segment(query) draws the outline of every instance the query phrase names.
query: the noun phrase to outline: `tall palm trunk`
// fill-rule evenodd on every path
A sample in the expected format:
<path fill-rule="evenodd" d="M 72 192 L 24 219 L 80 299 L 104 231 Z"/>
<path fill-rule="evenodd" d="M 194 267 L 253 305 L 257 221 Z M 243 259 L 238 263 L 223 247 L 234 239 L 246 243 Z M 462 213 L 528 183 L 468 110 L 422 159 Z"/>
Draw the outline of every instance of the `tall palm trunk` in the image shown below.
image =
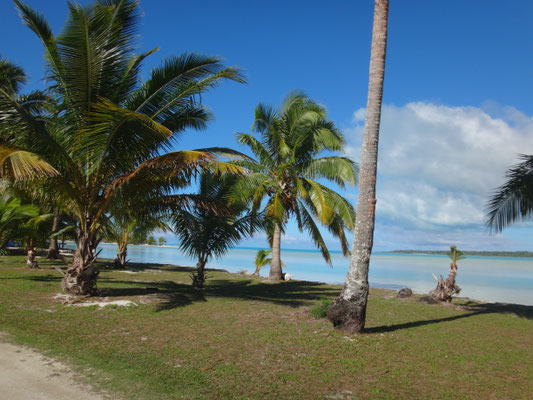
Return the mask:
<path fill-rule="evenodd" d="M 96 283 L 97 277 L 99 273 L 96 269 L 94 264 L 96 260 L 96 256 L 95 252 L 99 242 L 89 231 L 88 227 L 91 227 L 91 219 L 87 217 L 82 226 L 86 229 L 79 229 L 77 237 L 77 248 L 73 257 L 73 263 L 67 270 L 60 285 L 65 293 L 76 295 L 92 295 L 97 293 Z"/>
<path fill-rule="evenodd" d="M 272 260 L 270 266 L 269 280 L 278 281 L 282 279 L 282 272 L 280 252 L 281 232 L 280 224 L 276 222 L 274 228 L 273 238 L 272 243 Z"/>
<path fill-rule="evenodd" d="M 49 260 L 57 259 L 59 255 L 58 244 L 58 237 L 56 236 L 50 239 L 50 240 L 47 257 Z M 52 225 L 52 235 L 57 230 L 57 226 L 59 221 L 59 216 L 57 210 L 54 214 Z"/>
<path fill-rule="evenodd" d="M 353 249 L 349 268 L 344 287 L 340 295 L 330 306 L 327 313 L 329 319 L 337 329 L 341 329 L 350 333 L 360 332 L 364 329 L 369 286 L 368 281 L 368 274 L 370 257 L 372 252 L 376 201 L 375 193 L 377 168 L 378 145 L 385 63 L 389 0 L 375 0 L 374 18 L 373 25 L 368 94 L 359 178 L 359 191 L 356 212 L 356 218 Z"/>

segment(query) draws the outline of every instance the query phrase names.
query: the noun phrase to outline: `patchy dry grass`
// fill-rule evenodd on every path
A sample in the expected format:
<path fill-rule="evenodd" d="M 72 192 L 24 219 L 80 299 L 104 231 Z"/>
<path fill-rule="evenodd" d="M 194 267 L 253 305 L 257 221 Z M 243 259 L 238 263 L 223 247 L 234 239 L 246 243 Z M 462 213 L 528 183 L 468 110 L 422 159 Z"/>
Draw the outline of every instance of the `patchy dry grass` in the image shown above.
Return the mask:
<path fill-rule="evenodd" d="M 368 310 L 368 333 L 349 337 L 334 330 L 326 320 L 314 318 L 308 310 L 323 299 L 334 298 L 340 290 L 339 286 L 297 281 L 270 284 L 253 277 L 210 271 L 207 289 L 200 291 L 190 288 L 189 270 L 180 267 L 135 264 L 129 267 L 137 273 L 103 270 L 99 284 L 102 297 L 86 301 L 132 300 L 139 306 L 121 307 L 70 307 L 53 298 L 59 291 L 60 275 L 48 261 L 39 260 L 43 270 L 27 270 L 22 257 L 0 257 L 0 330 L 7 332 L 17 342 L 31 345 L 47 354 L 68 359 L 96 386 L 131 399 L 409 399 L 417 398 L 526 399 L 533 394 L 533 307 L 485 304 L 460 300 L 453 306 L 430 305 L 395 298 L 391 291 L 372 289 Z"/>

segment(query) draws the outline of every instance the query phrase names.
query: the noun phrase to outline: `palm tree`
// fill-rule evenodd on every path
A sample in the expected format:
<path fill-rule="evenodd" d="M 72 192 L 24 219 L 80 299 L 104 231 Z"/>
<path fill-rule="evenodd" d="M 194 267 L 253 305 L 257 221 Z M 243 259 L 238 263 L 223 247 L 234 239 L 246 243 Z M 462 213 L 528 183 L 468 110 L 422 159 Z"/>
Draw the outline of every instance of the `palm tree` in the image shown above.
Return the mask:
<path fill-rule="evenodd" d="M 26 83 L 27 79 L 25 74 L 22 68 L 14 64 L 7 59 L 0 57 L 0 88 L 5 91 L 13 95 L 14 94 L 18 93 L 22 85 Z"/>
<path fill-rule="evenodd" d="M 366 309 L 369 286 L 368 281 L 369 264 L 373 243 L 376 198 L 375 193 L 377 169 L 378 146 L 386 53 L 387 31 L 389 0 L 375 0 L 368 93 L 363 141 L 361 156 L 358 197 L 353 249 L 349 268 L 344 287 L 340 295 L 328 308 L 328 317 L 335 327 L 351 333 L 361 332 L 364 328 L 366 316 Z"/>
<path fill-rule="evenodd" d="M 3 177 L 12 176 L 17 178 L 34 173 L 42 175 L 51 175 L 56 172 L 49 164 L 41 160 L 37 155 L 8 144 L 20 131 L 21 127 L 17 120 L 16 113 L 22 113 L 37 124 L 44 119 L 43 113 L 46 101 L 50 99 L 40 92 L 33 92 L 27 95 L 22 95 L 18 92 L 27 79 L 23 69 L 0 56 L 0 172 Z"/>
<path fill-rule="evenodd" d="M 48 244 L 47 259 L 59 259 L 66 263 L 65 259 L 59 252 L 59 248 L 58 237 L 74 229 L 74 225 L 66 223 L 69 218 L 67 214 L 68 210 L 55 198 L 55 194 L 52 188 L 40 184 L 36 181 L 28 181 L 20 180 L 12 182 L 4 180 L 4 184 L 9 184 L 9 191 L 15 196 L 24 204 L 31 204 L 36 206 L 38 211 L 36 215 L 29 220 L 20 225 L 21 238 L 27 244 L 28 260 L 28 266 L 38 268 L 37 262 L 32 261 L 34 252 L 34 246 L 44 247 Z M 51 225 L 48 221 L 52 220 Z"/>
<path fill-rule="evenodd" d="M 440 279 L 439 279 L 433 274 L 434 277 L 437 283 L 436 288 L 429 294 L 434 298 L 439 301 L 450 302 L 452 299 L 452 295 L 460 293 L 461 289 L 456 283 L 456 278 L 458 266 L 456 262 L 465 258 L 465 257 L 462 251 L 458 250 L 455 246 L 451 246 L 450 250 L 447 254 L 451 260 L 449 276 L 445 281 L 441 274 Z"/>
<path fill-rule="evenodd" d="M 6 254 L 6 246 L 9 240 L 20 239 L 21 237 L 21 226 L 22 226 L 31 219 L 37 217 L 39 214 L 39 210 L 37 206 L 30 204 L 22 204 L 19 198 L 15 198 L 4 189 L 0 197 L 0 254 Z"/>
<path fill-rule="evenodd" d="M 146 242 L 147 236 L 156 230 L 166 231 L 171 229 L 160 216 L 150 213 L 147 209 L 139 208 L 139 204 L 133 204 L 126 202 L 119 207 L 113 207 L 109 218 L 104 229 L 104 240 L 112 241 L 118 244 L 117 252 L 114 264 L 116 268 L 123 269 L 127 262 L 127 252 L 128 244 Z"/>
<path fill-rule="evenodd" d="M 26 261 L 28 268 L 39 268 L 38 263 L 35 259 L 35 245 L 40 241 L 44 243 L 43 238 L 46 238 L 48 233 L 50 232 L 49 227 L 46 223 L 53 217 L 53 214 L 47 213 L 43 213 L 40 209 L 37 215 L 31 218 L 21 225 L 19 233 L 22 239 L 26 244 L 27 261 Z"/>
<path fill-rule="evenodd" d="M 256 267 L 256 268 L 253 274 L 253 275 L 258 276 L 261 268 L 262 267 L 266 265 L 271 263 L 272 259 L 272 258 L 267 257 L 271 254 L 271 250 L 259 249 L 256 255 L 256 257 L 254 262 Z"/>
<path fill-rule="evenodd" d="M 315 220 L 316 219 L 340 239 L 342 250 L 345 255 L 349 254 L 348 244 L 343 228 L 353 229 L 354 211 L 352 206 L 339 194 L 315 180 L 322 178 L 333 182 L 342 188 L 356 184 L 357 164 L 345 157 L 329 155 L 319 156 L 323 152 L 341 151 L 346 141 L 331 121 L 326 119 L 326 112 L 324 108 L 301 93 L 291 93 L 286 98 L 279 110 L 259 103 L 255 110 L 255 120 L 251 130 L 260 134 L 260 140 L 249 134 L 241 133 L 237 134 L 238 142 L 249 147 L 253 154 L 257 157 L 257 161 L 242 161 L 238 163 L 248 169 L 250 173 L 245 175 L 236 189 L 236 196 L 251 199 L 253 211 L 257 211 L 266 200 L 265 214 L 271 221 L 271 228 L 267 231 L 272 250 L 272 259 L 269 277 L 273 280 L 280 280 L 282 276 L 280 249 L 281 236 L 290 217 L 294 217 L 301 232 L 306 229 L 327 262 L 331 265 L 331 257 Z"/>
<path fill-rule="evenodd" d="M 255 276 L 259 276 L 260 269 L 264 266 L 268 264 L 271 264 L 272 260 L 272 258 L 268 257 L 271 253 L 273 251 L 269 250 L 261 249 L 256 253 L 256 257 L 254 261 L 256 268 L 253 274 Z M 281 266 L 285 268 L 285 264 L 280 259 Z"/>
<path fill-rule="evenodd" d="M 139 55 L 134 53 L 136 32 L 139 25 L 139 12 L 137 0 L 99 0 L 87 7 L 69 2 L 69 15 L 61 36 L 54 36 L 45 18 L 18 0 L 14 0 L 24 23 L 37 34 L 44 47 L 52 109 L 35 117 L 31 104 L 21 103 L 13 93 L 0 87 L 0 121 L 11 128 L 0 129 L 0 163 L 13 179 L 31 179 L 47 184 L 61 201 L 67 203 L 77 218 L 76 249 L 73 262 L 66 272 L 62 281 L 63 291 L 73 294 L 95 294 L 98 271 L 94 267 L 96 246 L 101 238 L 102 221 L 117 192 L 133 193 L 141 191 L 150 193 L 156 190 L 161 194 L 170 196 L 189 182 L 191 175 L 204 168 L 235 172 L 238 168 L 227 163 L 214 163 L 223 149 L 207 149 L 168 152 L 186 128 L 203 129 L 212 116 L 199 101 L 201 94 L 224 80 L 245 81 L 237 68 L 224 68 L 219 58 L 186 53 L 168 58 L 158 67 L 154 68 L 146 81 L 140 84 L 140 69 L 144 60 L 158 49 L 153 49 Z"/>
<path fill-rule="evenodd" d="M 487 205 L 487 225 L 492 231 L 500 232 L 508 226 L 516 222 L 530 218 L 533 213 L 533 155 L 520 155 L 519 158 L 524 161 L 509 169 L 506 173 L 507 181 L 495 191 Z"/>
<path fill-rule="evenodd" d="M 197 269 L 192 275 L 193 287 L 202 288 L 206 280 L 205 267 L 210 258 L 222 256 L 232 247 L 238 243 L 242 238 L 250 236 L 257 230 L 265 227 L 265 222 L 263 216 L 249 210 L 246 202 L 229 201 L 234 189 L 236 177 L 229 175 L 225 177 L 205 172 L 200 178 L 198 195 L 210 202 L 222 202 L 220 206 L 215 208 L 199 205 L 190 211 L 175 214 L 172 219 L 174 231 L 180 242 L 180 248 L 188 255 L 197 259 Z"/>

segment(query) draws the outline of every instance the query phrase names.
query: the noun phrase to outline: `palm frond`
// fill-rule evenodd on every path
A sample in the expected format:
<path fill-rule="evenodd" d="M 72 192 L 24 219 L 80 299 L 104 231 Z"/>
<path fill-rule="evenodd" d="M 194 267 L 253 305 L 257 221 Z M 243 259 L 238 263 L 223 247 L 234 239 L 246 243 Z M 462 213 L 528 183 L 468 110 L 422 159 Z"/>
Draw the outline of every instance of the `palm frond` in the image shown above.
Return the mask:
<path fill-rule="evenodd" d="M 267 168 L 275 168 L 275 163 L 268 151 L 264 147 L 261 142 L 252 136 L 244 133 L 236 133 L 235 136 L 238 143 L 248 146 L 252 152 L 258 159 L 260 164 Z"/>
<path fill-rule="evenodd" d="M 172 218 L 174 230 L 180 241 L 180 246 L 184 252 L 190 256 L 207 261 L 210 257 L 219 257 L 226 253 L 228 249 L 235 245 L 244 237 L 252 235 L 256 229 L 263 228 L 265 221 L 262 216 L 248 211 L 243 203 L 227 203 L 236 177 L 228 176 L 222 176 L 210 173 L 205 173 L 201 176 L 198 194 L 202 197 L 207 198 L 218 199 L 225 202 L 231 213 L 227 214 L 220 214 L 204 208 L 199 208 L 174 214 Z"/>
<path fill-rule="evenodd" d="M 296 166 L 297 169 L 303 174 L 311 179 L 324 178 L 334 182 L 341 188 L 345 188 L 346 184 L 351 186 L 355 186 L 357 182 L 358 170 L 358 164 L 346 157 L 332 156 L 323 157 L 310 159 Z"/>
<path fill-rule="evenodd" d="M 260 103 L 255 109 L 255 118 L 252 127 L 252 132 L 263 133 L 276 123 L 277 117 L 277 113 L 275 109 L 271 106 Z"/>
<path fill-rule="evenodd" d="M 22 2 L 18 0 L 14 0 L 20 16 L 24 24 L 30 28 L 38 37 L 41 41 L 45 50 L 45 57 L 47 61 L 49 70 L 48 75 L 48 79 L 56 82 L 61 88 L 68 102 L 68 87 L 65 81 L 65 67 L 59 53 L 58 47 L 51 29 L 44 16 Z"/>
<path fill-rule="evenodd" d="M 194 53 L 183 53 L 182 55 L 170 57 L 164 61 L 162 65 L 152 70 L 151 76 L 141 88 L 130 100 L 128 107 L 142 113 L 152 116 L 158 116 L 168 105 L 168 98 L 173 99 L 175 103 L 179 98 L 189 99 L 192 95 L 199 94 L 204 90 L 215 85 L 220 79 L 228 79 L 243 83 L 245 79 L 238 69 L 232 68 L 224 68 L 221 64 L 221 58 L 205 56 Z M 185 94 L 180 93 L 185 90 Z"/>
<path fill-rule="evenodd" d="M 35 154 L 26 150 L 4 145 L 0 145 L 0 157 L 1 175 L 4 177 L 10 177 L 16 180 L 32 178 L 36 176 L 41 177 L 57 176 L 59 173 L 55 168 Z"/>
<path fill-rule="evenodd" d="M 318 227 L 314 221 L 313 217 L 303 205 L 296 208 L 296 212 L 298 213 L 301 225 L 301 229 L 303 229 L 307 231 L 315 244 L 320 251 L 325 261 L 332 267 L 331 258 L 325 242 L 322 236 Z"/>
<path fill-rule="evenodd" d="M 21 87 L 27 80 L 26 76 L 22 68 L 10 62 L 6 59 L 3 59 L 0 55 L 0 88 L 9 93 L 18 93 Z"/>
<path fill-rule="evenodd" d="M 507 181 L 493 193 L 486 207 L 487 213 L 487 226 L 491 231 L 499 232 L 513 223 L 530 218 L 533 214 L 533 156 L 529 155 L 521 155 L 518 157 L 524 161 L 509 169 L 506 174 Z"/>

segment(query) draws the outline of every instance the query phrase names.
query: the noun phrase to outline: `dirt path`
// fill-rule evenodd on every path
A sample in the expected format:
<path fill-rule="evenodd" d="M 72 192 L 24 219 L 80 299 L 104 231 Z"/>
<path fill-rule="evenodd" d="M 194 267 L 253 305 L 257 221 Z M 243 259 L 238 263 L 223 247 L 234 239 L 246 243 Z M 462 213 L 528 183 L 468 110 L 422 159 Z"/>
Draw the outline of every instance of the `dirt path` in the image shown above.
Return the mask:
<path fill-rule="evenodd" d="M 67 366 L 52 359 L 47 358 L 36 352 L 24 347 L 6 343 L 0 334 L 0 398 L 5 399 L 30 400 L 105 400 L 102 396 L 93 393 L 86 387 L 75 382 L 73 374 Z"/>

